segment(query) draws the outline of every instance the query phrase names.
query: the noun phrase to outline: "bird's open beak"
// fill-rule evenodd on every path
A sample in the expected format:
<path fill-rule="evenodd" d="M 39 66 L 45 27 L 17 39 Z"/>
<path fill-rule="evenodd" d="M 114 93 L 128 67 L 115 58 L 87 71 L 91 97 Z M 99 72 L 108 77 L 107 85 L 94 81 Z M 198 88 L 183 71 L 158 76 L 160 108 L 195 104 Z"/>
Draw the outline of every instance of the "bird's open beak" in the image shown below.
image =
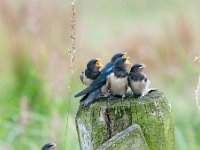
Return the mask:
<path fill-rule="evenodd" d="M 145 68 L 147 66 L 143 64 L 138 68 Z"/>
<path fill-rule="evenodd" d="M 54 150 L 55 149 L 57 145 L 55 143 L 51 143 L 51 145 L 50 149 Z"/>
<path fill-rule="evenodd" d="M 127 57 L 124 63 L 126 65 L 131 65 L 131 63 L 128 59 Z"/>
<path fill-rule="evenodd" d="M 127 58 L 128 56 L 126 51 L 122 56 L 122 58 Z"/>
<path fill-rule="evenodd" d="M 143 72 L 144 68 L 147 66 L 143 64 L 139 67 L 139 71 L 142 72 Z"/>
<path fill-rule="evenodd" d="M 100 68 L 104 66 L 102 64 L 100 58 L 98 58 L 96 63 L 96 67 Z"/>

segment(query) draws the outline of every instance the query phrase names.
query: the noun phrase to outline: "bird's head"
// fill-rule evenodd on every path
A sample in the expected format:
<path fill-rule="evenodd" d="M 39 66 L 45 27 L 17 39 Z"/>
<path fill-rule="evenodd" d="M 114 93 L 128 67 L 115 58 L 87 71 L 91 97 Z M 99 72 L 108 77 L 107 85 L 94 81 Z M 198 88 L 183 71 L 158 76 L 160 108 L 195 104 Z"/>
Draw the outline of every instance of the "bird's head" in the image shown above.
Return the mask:
<path fill-rule="evenodd" d="M 96 58 L 98 59 L 93 59 L 89 61 L 87 65 L 87 69 L 93 71 L 99 71 L 100 68 L 104 66 L 102 64 L 100 58 Z"/>
<path fill-rule="evenodd" d="M 131 65 L 130 60 L 129 62 L 128 58 L 119 58 L 119 60 L 118 58 L 114 64 L 114 67 L 117 68 L 122 69 L 126 69 L 127 67 L 127 66 Z"/>
<path fill-rule="evenodd" d="M 54 143 L 48 143 L 44 145 L 41 150 L 56 150 L 56 144 Z"/>
<path fill-rule="evenodd" d="M 112 63 L 114 63 L 117 59 L 122 58 L 127 58 L 127 52 L 125 53 L 118 53 L 113 56 L 111 60 Z"/>
<path fill-rule="evenodd" d="M 145 65 L 143 64 L 134 64 L 131 68 L 130 72 L 138 73 L 142 73 L 145 67 Z"/>

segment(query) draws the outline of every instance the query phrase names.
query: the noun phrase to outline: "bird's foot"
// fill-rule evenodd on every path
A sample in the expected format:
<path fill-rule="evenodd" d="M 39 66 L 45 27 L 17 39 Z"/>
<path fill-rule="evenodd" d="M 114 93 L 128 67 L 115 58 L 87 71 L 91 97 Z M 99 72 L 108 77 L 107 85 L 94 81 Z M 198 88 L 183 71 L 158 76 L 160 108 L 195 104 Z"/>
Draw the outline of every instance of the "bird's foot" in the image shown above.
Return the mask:
<path fill-rule="evenodd" d="M 124 93 L 121 97 L 122 102 L 123 101 L 125 97 L 125 95 Z"/>
<path fill-rule="evenodd" d="M 117 99 L 118 99 L 123 101 L 125 97 L 125 95 L 116 95 L 114 96 L 116 100 Z"/>
<path fill-rule="evenodd" d="M 107 98 L 107 97 L 109 94 L 108 93 L 104 94 L 102 92 L 99 96 L 99 97 L 103 97 Z"/>
<path fill-rule="evenodd" d="M 134 98 L 138 98 L 142 97 L 142 94 L 133 94 L 133 96 Z"/>
<path fill-rule="evenodd" d="M 106 94 L 105 96 L 108 100 L 112 100 L 115 99 L 115 95 L 114 97 L 113 95 L 109 93 L 110 94 Z"/>

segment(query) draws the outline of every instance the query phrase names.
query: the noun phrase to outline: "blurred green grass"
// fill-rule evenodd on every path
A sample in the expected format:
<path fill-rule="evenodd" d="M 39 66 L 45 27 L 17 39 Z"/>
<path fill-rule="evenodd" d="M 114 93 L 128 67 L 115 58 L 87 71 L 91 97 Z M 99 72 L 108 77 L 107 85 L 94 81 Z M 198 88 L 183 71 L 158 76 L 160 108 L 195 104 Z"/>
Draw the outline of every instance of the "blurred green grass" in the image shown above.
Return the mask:
<path fill-rule="evenodd" d="M 1 62 L 0 87 L 1 91 L 0 96 L 0 149 L 16 150 L 29 149 L 40 149 L 41 145 L 49 141 L 55 141 L 58 145 L 58 149 L 79 149 L 74 119 L 79 104 L 78 99 L 73 98 L 74 93 L 83 88 L 78 78 L 78 74 L 84 67 L 88 59 L 101 56 L 104 64 L 108 61 L 113 54 L 119 51 L 127 51 L 131 58 L 133 63 L 140 62 L 147 64 L 147 73 L 152 82 L 152 86 L 157 88 L 164 92 L 170 101 L 174 115 L 176 134 L 176 148 L 182 150 L 198 150 L 200 147 L 200 125 L 199 111 L 196 105 L 194 94 L 198 79 L 199 67 L 193 62 L 193 58 L 200 54 L 200 32 L 199 28 L 200 22 L 199 16 L 200 10 L 199 11 L 200 2 L 196 0 L 189 1 L 183 0 L 172 1 L 146 0 L 141 1 L 137 0 L 118 1 L 112 0 L 108 1 L 104 0 L 98 1 L 86 0 L 77 2 L 77 48 L 73 80 L 70 71 L 69 60 L 66 54 L 70 47 L 70 1 L 55 1 L 51 0 L 35 1 L 12 1 L 0 0 L 0 50 Z M 67 115 L 69 118 L 67 124 Z"/>

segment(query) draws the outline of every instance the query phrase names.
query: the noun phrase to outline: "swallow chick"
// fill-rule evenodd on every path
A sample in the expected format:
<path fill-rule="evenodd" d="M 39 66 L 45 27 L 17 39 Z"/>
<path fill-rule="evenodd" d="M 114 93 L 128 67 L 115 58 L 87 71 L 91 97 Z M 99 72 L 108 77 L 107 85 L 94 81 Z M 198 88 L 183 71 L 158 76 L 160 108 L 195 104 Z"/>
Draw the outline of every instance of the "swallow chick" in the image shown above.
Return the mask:
<path fill-rule="evenodd" d="M 74 96 L 77 97 L 83 95 L 85 95 L 80 101 L 81 106 L 86 107 L 90 105 L 93 101 L 101 95 L 106 95 L 108 93 L 108 89 L 106 85 L 106 82 L 107 76 L 113 72 L 114 62 L 120 58 L 127 58 L 127 53 L 118 53 L 114 55 L 109 63 L 108 62 L 104 68 L 103 68 L 98 76 L 87 88 L 80 92 L 76 95 Z"/>
<path fill-rule="evenodd" d="M 43 146 L 41 150 L 56 150 L 56 144 L 54 143 L 48 143 L 44 145 Z"/>
<path fill-rule="evenodd" d="M 114 63 L 113 72 L 114 73 L 112 73 L 108 76 L 106 85 L 107 85 L 110 92 L 112 96 L 119 97 L 123 97 L 125 94 L 128 88 L 128 77 L 127 66 L 131 64 L 130 63 L 127 58 L 120 58 Z"/>
<path fill-rule="evenodd" d="M 134 95 L 134 97 L 138 98 L 139 97 L 144 96 L 147 92 L 148 88 L 150 84 L 150 82 L 145 74 L 143 73 L 145 66 L 144 64 L 134 64 L 131 68 L 128 79 L 129 85 Z"/>
<path fill-rule="evenodd" d="M 75 95 L 75 97 L 77 97 L 85 95 L 90 93 L 96 90 L 101 88 L 102 93 L 103 93 L 108 90 L 105 88 L 106 82 L 106 80 L 107 76 L 113 72 L 113 69 L 115 61 L 120 58 L 127 58 L 127 53 L 118 53 L 114 55 L 109 63 L 107 63 L 105 67 L 102 69 L 100 73 L 94 81 L 92 81 L 92 83 L 86 88 Z"/>
<path fill-rule="evenodd" d="M 104 67 L 103 66 L 101 62 L 100 58 L 96 59 L 94 59 L 90 60 L 87 64 L 87 66 L 85 70 L 86 71 L 81 72 L 80 75 L 80 80 L 81 80 L 83 84 L 88 85 L 90 85 L 94 79 L 98 78 L 97 77 L 100 73 L 100 68 Z"/>

